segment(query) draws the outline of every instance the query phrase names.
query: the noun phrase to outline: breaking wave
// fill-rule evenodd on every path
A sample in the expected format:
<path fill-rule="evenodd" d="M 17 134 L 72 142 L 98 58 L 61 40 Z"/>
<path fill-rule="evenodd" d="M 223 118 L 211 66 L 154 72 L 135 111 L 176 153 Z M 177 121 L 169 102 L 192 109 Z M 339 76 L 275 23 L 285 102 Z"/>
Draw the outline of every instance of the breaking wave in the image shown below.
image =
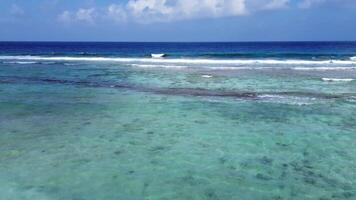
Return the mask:
<path fill-rule="evenodd" d="M 323 81 L 330 82 L 349 82 L 355 80 L 351 78 L 322 78 Z"/>
<path fill-rule="evenodd" d="M 142 63 L 160 63 L 164 64 L 169 63 L 175 63 L 198 64 L 215 64 L 240 65 L 252 64 L 283 65 L 332 65 L 336 64 L 341 65 L 356 65 L 356 59 L 346 60 L 293 60 L 289 59 L 285 60 L 273 59 L 198 59 L 190 58 L 192 59 L 184 58 L 161 59 L 143 58 L 132 58 L 110 57 L 73 57 L 67 56 L 57 57 L 35 56 L 0 56 L 0 60 L 9 60 L 32 61 L 74 61 L 109 62 L 120 62 L 133 63 L 137 62 Z"/>

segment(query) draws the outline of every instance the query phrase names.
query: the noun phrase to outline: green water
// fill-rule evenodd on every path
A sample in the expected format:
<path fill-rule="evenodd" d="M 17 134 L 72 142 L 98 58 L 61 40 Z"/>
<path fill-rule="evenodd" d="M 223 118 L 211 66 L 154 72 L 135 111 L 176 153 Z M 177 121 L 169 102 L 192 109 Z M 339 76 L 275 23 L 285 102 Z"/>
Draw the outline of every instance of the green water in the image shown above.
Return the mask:
<path fill-rule="evenodd" d="M 356 199 L 356 81 L 342 82 L 323 82 L 322 77 L 343 78 L 356 78 L 355 71 L 326 71 L 252 70 L 222 71 L 159 69 L 144 69 L 109 63 L 103 64 L 88 63 L 77 66 L 36 65 L 16 66 L 2 64 L 0 71 L 2 79 L 0 90 L 0 200 L 22 199 L 27 200 L 67 199 L 80 200 L 113 199 L 168 199 L 324 199 Z M 259 92 L 267 98 L 248 98 L 224 97 L 211 95 L 203 96 L 191 94 L 170 94 L 157 91 L 151 88 L 175 88 L 206 89 L 214 91 L 238 91 Z M 271 92 L 292 92 L 297 95 L 282 96 L 270 95 Z M 49 81 L 44 78 L 59 80 L 82 80 L 86 83 Z M 125 88 L 109 87 L 113 83 L 136 86 Z M 208 74 L 213 77 L 209 78 L 201 77 Z"/>

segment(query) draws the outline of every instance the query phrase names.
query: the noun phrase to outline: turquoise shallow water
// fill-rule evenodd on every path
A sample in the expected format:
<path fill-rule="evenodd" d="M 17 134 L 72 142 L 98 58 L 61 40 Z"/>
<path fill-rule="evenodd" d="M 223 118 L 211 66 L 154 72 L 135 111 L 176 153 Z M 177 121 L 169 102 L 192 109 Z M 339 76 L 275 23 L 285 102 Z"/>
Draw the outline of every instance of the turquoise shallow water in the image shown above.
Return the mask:
<path fill-rule="evenodd" d="M 146 200 L 197 199 L 216 200 L 240 199 L 247 200 L 284 199 L 311 200 L 356 199 L 356 43 L 301 43 L 110 43 L 0 43 L 0 200 L 94 200 L 101 199 Z M 167 57 L 160 59 L 148 58 L 153 53 L 167 52 Z"/>
<path fill-rule="evenodd" d="M 0 199 L 197 199 L 356 199 L 356 147 L 356 122 L 355 81 L 323 81 L 322 77 L 347 78 L 356 78 L 356 73 L 352 70 L 321 71 L 265 70 L 220 70 L 141 68 L 115 63 L 93 63 L 72 65 L 52 64 L 1 64 L 0 105 Z M 254 93 L 253 97 L 236 95 L 245 92 Z"/>

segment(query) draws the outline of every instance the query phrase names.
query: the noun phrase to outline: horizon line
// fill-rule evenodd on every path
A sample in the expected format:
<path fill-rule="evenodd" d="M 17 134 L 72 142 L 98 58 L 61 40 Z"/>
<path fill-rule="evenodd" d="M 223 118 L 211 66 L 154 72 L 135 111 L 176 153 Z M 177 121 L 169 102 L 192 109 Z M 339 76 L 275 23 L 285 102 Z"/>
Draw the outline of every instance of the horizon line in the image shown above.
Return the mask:
<path fill-rule="evenodd" d="M 270 40 L 240 41 L 98 41 L 90 40 L 86 41 L 74 40 L 26 40 L 0 40 L 0 43 L 11 42 L 9 43 L 21 42 L 25 43 L 26 42 L 41 42 L 46 43 L 44 42 L 63 43 L 68 43 L 72 42 L 79 43 L 251 43 L 255 42 L 266 43 L 281 42 L 279 43 L 288 42 L 297 42 L 295 43 L 301 42 L 299 43 L 306 42 L 356 42 L 356 40 Z"/>

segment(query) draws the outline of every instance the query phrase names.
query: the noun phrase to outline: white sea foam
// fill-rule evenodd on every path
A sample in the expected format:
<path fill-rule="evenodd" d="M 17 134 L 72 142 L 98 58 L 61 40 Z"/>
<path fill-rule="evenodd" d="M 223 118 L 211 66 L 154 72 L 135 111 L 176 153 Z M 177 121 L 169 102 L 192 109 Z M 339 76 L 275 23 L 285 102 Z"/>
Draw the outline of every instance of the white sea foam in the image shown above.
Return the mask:
<path fill-rule="evenodd" d="M 267 69 L 267 67 L 261 67 L 253 66 L 249 67 L 239 66 L 222 66 L 216 67 L 212 66 L 208 66 L 203 68 L 207 68 L 213 70 L 254 70 Z M 280 68 L 279 66 L 278 68 Z"/>
<path fill-rule="evenodd" d="M 203 75 L 200 77 L 207 78 L 212 78 L 214 76 L 210 75 Z"/>
<path fill-rule="evenodd" d="M 316 99 L 317 98 L 309 97 L 302 97 L 296 96 L 280 95 L 268 94 L 264 94 L 262 95 L 258 95 L 258 98 L 265 102 L 277 103 L 295 105 L 309 105 L 314 103 Z"/>
<path fill-rule="evenodd" d="M 349 82 L 354 80 L 355 79 L 347 78 L 322 78 L 323 81 L 332 82 Z"/>
<path fill-rule="evenodd" d="M 320 71 L 343 70 L 356 70 L 356 60 L 352 61 L 338 60 L 332 62 L 328 61 L 293 60 L 238 60 L 196 59 L 163 59 L 141 58 L 122 58 L 100 57 L 55 57 L 33 56 L 0 56 L 0 60 L 3 60 L 3 63 L 24 64 L 33 64 L 40 62 L 45 64 L 54 63 L 57 61 L 68 61 L 63 65 L 79 65 L 75 62 L 85 61 L 90 62 L 118 62 L 130 64 L 132 66 L 146 68 L 170 68 L 174 69 L 191 68 L 201 68 L 213 70 L 263 70 L 276 69 L 306 71 Z"/>
<path fill-rule="evenodd" d="M 325 71 L 342 70 L 356 70 L 356 67 L 341 67 L 336 66 L 332 67 L 296 67 L 290 68 L 294 70 L 305 71 Z"/>
<path fill-rule="evenodd" d="M 160 65 L 144 64 L 132 64 L 130 65 L 134 67 L 147 68 L 174 68 L 179 69 L 186 68 L 189 66 L 175 65 Z"/>
<path fill-rule="evenodd" d="M 84 61 L 107 62 L 126 62 L 131 63 L 135 62 L 148 63 L 152 63 L 165 64 L 169 63 L 176 64 L 180 63 L 193 64 L 215 64 L 238 65 L 257 64 L 278 65 L 333 65 L 337 64 L 342 65 L 356 65 L 356 60 L 301 60 L 284 60 L 262 59 L 228 59 L 224 60 L 216 59 L 189 59 L 185 58 L 165 59 L 140 58 L 136 58 L 100 57 L 53 57 L 31 56 L 0 56 L 0 60 L 28 60 L 35 61 L 39 60 L 52 61 Z"/>
<path fill-rule="evenodd" d="M 345 100 L 352 103 L 356 103 L 356 96 L 352 96 L 348 98 Z"/>
<path fill-rule="evenodd" d="M 78 63 L 62 63 L 66 66 L 71 66 L 80 65 Z"/>
<path fill-rule="evenodd" d="M 24 64 L 22 65 L 29 64 L 35 64 L 38 62 L 32 61 L 9 61 L 7 62 L 2 62 L 5 64 Z"/>
<path fill-rule="evenodd" d="M 354 56 L 349 59 L 351 60 L 356 60 L 356 56 Z"/>

